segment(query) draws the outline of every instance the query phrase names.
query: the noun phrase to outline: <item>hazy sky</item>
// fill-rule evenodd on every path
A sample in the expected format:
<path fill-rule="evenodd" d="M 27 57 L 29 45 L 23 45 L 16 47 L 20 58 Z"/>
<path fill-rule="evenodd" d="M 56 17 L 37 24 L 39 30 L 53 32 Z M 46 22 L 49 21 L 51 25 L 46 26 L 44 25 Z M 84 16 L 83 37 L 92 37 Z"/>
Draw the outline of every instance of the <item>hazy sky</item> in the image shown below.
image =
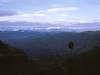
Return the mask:
<path fill-rule="evenodd" d="M 70 22 L 77 21 L 82 22 L 89 21 L 100 20 L 100 0 L 0 0 L 0 21 L 20 21 L 37 22 L 49 22 L 62 21 L 66 21 Z"/>

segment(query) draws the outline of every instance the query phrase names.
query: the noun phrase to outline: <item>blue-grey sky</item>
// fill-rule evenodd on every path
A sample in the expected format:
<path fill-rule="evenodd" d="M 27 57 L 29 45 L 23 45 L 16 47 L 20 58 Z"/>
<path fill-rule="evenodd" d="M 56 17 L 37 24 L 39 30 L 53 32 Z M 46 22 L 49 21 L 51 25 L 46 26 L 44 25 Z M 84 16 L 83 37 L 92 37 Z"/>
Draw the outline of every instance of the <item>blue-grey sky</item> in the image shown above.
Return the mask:
<path fill-rule="evenodd" d="M 57 22 L 59 21 L 64 22 L 62 21 L 67 22 L 65 21 L 69 22 L 73 22 L 75 21 L 80 22 L 84 22 L 99 21 L 100 19 L 100 0 L 0 0 L 0 21 L 14 21 L 12 22 L 20 21 L 37 22 Z"/>

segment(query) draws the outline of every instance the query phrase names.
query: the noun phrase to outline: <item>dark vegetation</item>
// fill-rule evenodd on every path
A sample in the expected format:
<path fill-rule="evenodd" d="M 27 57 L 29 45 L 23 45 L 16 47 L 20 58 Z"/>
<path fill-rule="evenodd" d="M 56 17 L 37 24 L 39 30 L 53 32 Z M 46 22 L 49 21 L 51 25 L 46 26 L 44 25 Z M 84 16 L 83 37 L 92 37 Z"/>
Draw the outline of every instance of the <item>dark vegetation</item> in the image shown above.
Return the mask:
<path fill-rule="evenodd" d="M 14 48 L 6 44 L 1 41 L 0 42 L 0 63 L 2 64 L 3 63 L 7 63 L 8 64 L 12 62 L 13 62 L 13 63 L 26 61 L 27 57 L 28 58 L 27 54 L 23 52 L 23 51 L 16 48 Z M 10 60 L 9 61 L 9 59 L 10 59 Z"/>
<path fill-rule="evenodd" d="M 7 41 L 7 43 L 14 47 L 18 48 L 22 50 L 28 54 L 30 58 L 34 59 L 38 60 L 36 59 L 40 59 L 44 58 L 43 59 L 48 56 L 51 55 L 56 55 L 54 54 L 63 55 L 68 55 L 70 52 L 69 47 L 68 49 L 67 44 L 71 41 L 73 41 L 75 46 L 73 49 L 73 54 L 76 55 L 81 53 L 86 52 L 90 49 L 92 50 L 94 47 L 95 46 L 99 46 L 100 48 L 100 31 L 96 31 L 92 32 L 93 31 L 87 31 L 89 32 L 85 32 L 77 33 L 69 32 L 57 33 L 53 35 L 49 35 L 43 36 L 41 38 L 41 35 L 38 37 L 37 38 L 33 36 L 34 37 L 31 37 L 20 39 Z"/>
<path fill-rule="evenodd" d="M 0 41 L 0 75 L 100 75 L 100 45 L 99 37 L 100 37 L 100 34 L 99 34 L 100 32 L 84 32 L 84 33 L 71 33 L 71 34 L 69 34 L 67 33 L 67 35 L 66 35 L 66 33 L 60 33 L 60 34 L 53 35 L 53 36 L 51 35 L 50 36 L 42 37 L 42 39 L 41 38 L 35 38 L 35 40 L 33 39 L 34 42 L 36 42 L 37 45 L 36 47 L 40 47 L 40 50 L 43 50 L 44 49 L 44 45 L 46 45 L 47 46 L 47 49 L 51 50 L 52 49 L 59 49 L 59 50 L 55 50 L 55 53 L 52 54 L 47 53 L 48 51 L 46 53 L 48 56 L 46 56 L 44 58 L 35 60 L 29 59 L 29 55 L 27 54 L 27 51 L 21 50 L 21 48 L 19 49 L 18 48 L 15 48 L 10 45 L 9 45 L 1 41 Z M 34 50 L 35 48 L 34 43 L 33 44 L 31 40 L 32 40 L 32 36 L 30 40 L 28 39 L 29 41 L 28 42 L 26 42 L 27 41 L 27 39 L 24 39 L 24 41 L 26 40 L 24 43 L 24 47 L 29 46 L 30 47 L 30 45 L 33 45 L 33 47 L 31 47 Z M 64 44 L 70 42 L 70 40 L 68 40 L 68 38 L 72 39 L 72 34 L 74 39 L 74 40 L 72 40 L 73 45 L 72 44 L 69 44 L 70 47 L 69 47 L 70 49 L 67 48 L 68 44 Z M 83 49 L 84 50 L 86 49 L 86 51 L 83 51 L 76 54 L 75 54 L 75 52 L 78 52 L 73 50 L 75 50 L 74 48 L 79 49 L 78 51 Z M 59 54 L 61 52 L 60 50 L 63 50 L 63 53 L 65 53 L 65 54 Z M 66 46 L 65 48 L 66 48 L 64 51 L 63 48 L 60 48 L 61 46 L 63 47 Z M 70 55 L 70 49 L 72 50 L 72 55 Z M 41 57 L 41 55 L 39 55 L 40 53 L 39 50 L 36 51 L 39 52 L 38 55 Z M 37 42 L 41 42 L 40 45 L 37 44 Z M 69 37 L 67 37 L 67 40 L 65 40 L 66 36 L 69 36 Z M 51 47 L 54 45 L 54 47 L 53 48 L 49 49 Z M 35 56 L 35 53 L 32 53 L 33 56 Z M 76 46 L 78 47 L 78 44 L 80 48 L 76 48 Z M 75 40 L 76 38 L 78 38 L 78 40 Z M 36 39 L 38 39 L 37 42 L 36 42 Z M 45 42 L 48 40 L 48 43 Z M 49 47 L 48 46 L 51 44 L 51 46 Z M 46 41 L 42 41 L 42 39 Z M 30 41 L 31 43 L 29 44 L 29 41 Z M 25 44 L 29 44 L 29 45 L 25 45 Z M 19 41 L 21 43 L 20 45 L 23 44 Z M 42 47 L 43 46 L 43 49 L 41 49 Z M 64 43 L 62 43 L 62 40 Z M 46 44 L 49 44 L 49 45 L 46 45 Z M 43 45 L 40 47 L 40 45 Z M 56 53 L 56 52 L 59 52 L 59 53 Z M 67 55 L 67 52 L 69 52 Z M 56 40 L 55 42 L 54 40 Z M 57 43 L 56 41 L 58 41 Z M 17 45 L 18 42 L 16 44 Z M 84 47 L 83 45 L 85 45 Z M 56 48 L 54 48 L 55 46 Z M 12 41 L 9 41 L 12 42 Z M 61 44 L 60 44 L 61 41 Z M 81 46 L 82 45 L 82 47 Z M 45 50 L 46 51 L 46 49 Z"/>
<path fill-rule="evenodd" d="M 53 55 L 48 57 L 47 59 L 34 61 L 33 60 L 29 60 L 27 57 L 27 55 L 23 52 L 17 49 L 11 47 L 6 44 L 5 44 L 1 42 L 0 43 L 0 75 L 99 75 L 100 73 L 100 48 L 98 47 L 94 47 L 94 49 L 89 51 L 89 52 L 84 53 L 77 56 L 71 58 L 69 57 L 65 57 L 65 58 L 61 56 L 57 55 Z M 5 52 L 3 51 L 4 49 L 5 51 Z"/>

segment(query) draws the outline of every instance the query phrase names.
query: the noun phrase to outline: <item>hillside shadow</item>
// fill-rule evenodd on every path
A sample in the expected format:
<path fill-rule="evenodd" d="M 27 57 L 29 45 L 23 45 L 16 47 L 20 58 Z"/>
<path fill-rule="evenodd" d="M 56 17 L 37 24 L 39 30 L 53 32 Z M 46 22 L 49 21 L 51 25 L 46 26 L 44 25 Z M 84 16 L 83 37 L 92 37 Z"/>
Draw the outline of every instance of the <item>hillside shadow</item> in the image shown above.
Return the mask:
<path fill-rule="evenodd" d="M 39 60 L 33 61 L 35 60 L 29 60 L 27 54 L 18 49 L 12 47 L 6 44 L 1 41 L 0 42 L 0 75 L 100 75 L 100 48 L 98 47 L 97 46 L 85 53 L 79 54 L 81 55 L 75 56 L 70 58 L 70 57 L 68 58 L 57 55 L 52 55 L 43 60 Z"/>

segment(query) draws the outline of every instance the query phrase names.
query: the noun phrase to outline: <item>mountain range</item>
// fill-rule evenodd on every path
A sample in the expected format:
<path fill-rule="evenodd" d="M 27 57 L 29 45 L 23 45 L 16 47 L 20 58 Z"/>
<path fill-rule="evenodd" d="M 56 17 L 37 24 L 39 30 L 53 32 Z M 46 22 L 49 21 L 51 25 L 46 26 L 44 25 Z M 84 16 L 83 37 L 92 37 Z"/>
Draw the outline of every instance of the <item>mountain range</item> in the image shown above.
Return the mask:
<path fill-rule="evenodd" d="M 24 31 L 26 32 L 18 31 L 2 31 L 4 32 L 0 32 L 0 40 L 3 40 L 1 41 L 0 42 L 0 75 L 98 75 L 100 74 L 99 69 L 100 71 L 100 39 L 99 41 L 100 35 L 100 31 L 89 31 L 77 33 L 78 32 L 42 32 Z M 69 49 L 68 46 L 68 45 L 71 40 L 74 44 L 73 49 Z M 72 50 L 72 56 L 70 53 Z"/>
<path fill-rule="evenodd" d="M 21 30 L 36 31 L 50 31 L 48 32 L 55 31 L 62 31 L 73 32 L 71 31 L 76 32 L 88 31 L 92 30 L 90 31 L 95 31 L 100 30 L 100 22 L 88 22 L 86 23 L 82 22 L 84 23 L 78 22 L 74 22 L 70 23 L 66 22 L 65 23 L 63 22 L 62 22 L 58 23 L 60 22 L 56 23 L 49 23 L 35 22 L 23 22 L 25 21 L 19 22 L 15 22 L 1 21 L 0 24 L 0 31 L 17 31 Z"/>
<path fill-rule="evenodd" d="M 68 48 L 68 44 L 71 40 L 74 44 L 73 53 L 73 55 L 77 55 L 81 53 L 87 52 L 89 49 L 93 49 L 95 45 L 96 46 L 100 47 L 100 39 L 99 41 L 100 35 L 100 31 L 88 31 L 79 33 L 73 32 L 65 32 L 57 33 L 50 35 L 41 36 L 41 35 L 37 37 L 32 36 L 30 37 L 18 39 L 10 40 L 11 41 L 6 41 L 7 43 L 16 48 L 18 48 L 22 50 L 28 54 L 30 58 L 35 59 L 41 59 L 51 55 L 55 55 L 57 54 L 62 56 L 67 55 L 71 54 L 70 53 L 70 49 Z"/>
<path fill-rule="evenodd" d="M 3 43 L 5 42 L 0 41 L 0 74 L 3 75 L 10 75 L 8 74 L 13 75 L 98 75 L 100 74 L 99 69 L 100 71 L 100 47 L 96 46 L 92 49 L 91 49 L 84 53 L 77 55 L 79 56 L 67 57 L 63 58 L 63 57 L 58 55 L 54 55 L 50 56 L 46 59 L 34 61 L 32 61 L 27 60 L 27 57 L 26 53 L 24 53 L 24 52 L 20 50 L 10 46 L 10 45 Z M 21 63 L 18 62 L 23 62 Z M 23 59 L 24 57 L 24 61 Z M 26 59 L 27 61 L 26 63 Z M 9 63 L 11 64 L 8 64 Z"/>

